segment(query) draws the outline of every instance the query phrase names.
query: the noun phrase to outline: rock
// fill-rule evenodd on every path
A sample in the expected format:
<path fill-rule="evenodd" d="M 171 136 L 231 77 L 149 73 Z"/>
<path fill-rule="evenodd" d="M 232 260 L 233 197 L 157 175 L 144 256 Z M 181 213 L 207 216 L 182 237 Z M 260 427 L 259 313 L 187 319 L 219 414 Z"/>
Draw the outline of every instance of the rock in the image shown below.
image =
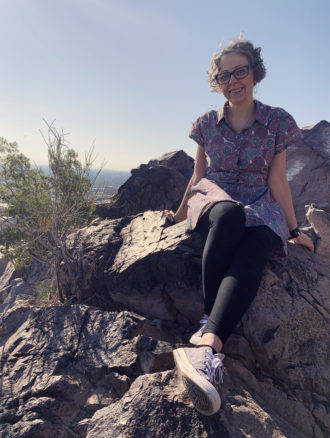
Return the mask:
<path fill-rule="evenodd" d="M 23 281 L 23 280 L 19 278 L 13 280 L 10 285 L 10 288 L 7 288 L 7 295 L 3 302 L 3 304 L 9 306 L 7 305 L 15 304 L 13 303 L 20 300 L 24 301 L 28 300 L 33 299 L 35 295 L 35 291 L 34 290 L 28 283 Z"/>
<path fill-rule="evenodd" d="M 7 267 L 10 262 L 6 259 L 2 253 L 0 251 L 0 277 L 2 277 Z M 1 289 L 1 285 L 0 287 Z"/>
<path fill-rule="evenodd" d="M 323 120 L 315 124 L 301 129 L 304 137 L 304 142 L 308 145 L 318 154 L 324 159 L 328 165 L 330 162 L 330 124 L 327 120 Z"/>
<path fill-rule="evenodd" d="M 67 437 L 76 436 L 74 430 L 82 431 L 87 429 L 86 421 L 99 409 L 118 400 L 128 391 L 132 380 L 146 371 L 158 372 L 167 367 L 173 367 L 171 350 L 174 347 L 156 339 L 151 340 L 140 333 L 145 332 L 148 321 L 138 315 L 124 311 L 119 313 L 103 311 L 80 305 L 73 306 L 33 307 L 23 304 L 21 300 L 15 302 L 9 310 L 4 304 L 1 308 L 0 334 L 1 380 L 0 435 L 14 437 Z"/>
<path fill-rule="evenodd" d="M 293 438 L 304 437 L 283 421 L 268 408 L 260 405 L 258 398 L 245 389 L 243 391 L 241 382 L 236 375 L 226 378 L 223 390 L 223 406 L 218 413 L 210 417 L 204 417 L 195 410 L 187 397 L 181 384 L 172 370 L 138 377 L 121 400 L 95 413 L 89 425 L 87 438 L 101 438 L 132 437 L 161 438 L 167 436 L 171 438 L 182 437 L 190 438 L 217 437 L 235 437 L 250 436 L 254 438 L 262 438 L 270 436 Z"/>
<path fill-rule="evenodd" d="M 119 189 L 117 194 L 109 201 L 98 203 L 96 207 L 96 212 L 100 217 L 119 218 L 135 214 L 149 210 L 158 210 L 171 209 L 176 210 L 180 203 L 188 182 L 193 172 L 193 159 L 182 151 L 166 154 L 158 159 L 152 160 L 146 165 L 142 165 L 138 168 L 131 171 L 131 176 Z"/>
<path fill-rule="evenodd" d="M 330 302 L 329 291 L 330 266 L 319 256 L 298 245 L 289 244 L 288 257 L 284 259 L 273 256 L 268 265 L 258 295 L 233 335 L 229 338 L 224 351 L 233 361 L 228 369 L 231 377 L 236 375 L 250 396 L 239 400 L 251 407 L 258 399 L 258 410 L 266 423 L 277 414 L 283 424 L 278 430 L 292 430 L 282 436 L 312 436 L 326 432 L 325 425 L 311 413 L 317 396 L 330 400 L 330 373 L 329 362 L 330 340 L 328 334 L 330 315 Z M 187 342 L 202 313 L 202 299 L 200 270 L 202 243 L 197 234 L 185 235 L 183 223 L 164 228 L 164 218 L 161 212 L 149 211 L 134 217 L 112 220 L 98 220 L 90 227 L 80 230 L 75 239 L 84 246 L 84 254 L 88 260 L 84 286 L 81 296 L 88 300 L 88 291 L 93 290 L 93 284 L 98 284 L 99 305 L 126 307 L 152 320 L 157 319 L 172 325 L 176 329 L 167 333 L 173 343 Z M 131 433 L 131 429 L 121 429 L 116 422 L 112 433 Z M 140 365 L 146 373 L 155 372 L 154 367 L 150 372 L 148 355 L 146 355 L 145 365 Z M 235 412 L 235 418 L 246 409 L 230 406 Z M 91 254 L 95 254 L 99 263 L 91 263 Z M 135 436 L 139 436 L 138 428 L 132 425 Z M 253 421 L 251 412 L 246 424 Z M 263 432 L 264 424 L 260 428 L 259 437 Z M 169 359 L 166 368 L 172 367 Z M 232 398 L 232 403 L 238 403 L 236 398 Z M 249 397 L 255 400 L 249 405 Z M 232 430 L 228 436 L 236 436 Z"/>
<path fill-rule="evenodd" d="M 1 266 L 2 270 L 1 268 L 0 285 L 0 304 L 2 304 L 7 297 L 9 293 L 11 286 L 11 281 L 15 278 L 16 274 L 15 268 L 14 267 L 12 263 L 7 261 L 6 259 L 0 259 L 2 261 Z"/>
<path fill-rule="evenodd" d="M 81 286 L 80 297 L 82 302 L 110 308 L 114 302 L 118 305 L 133 309 L 140 314 L 167 321 L 176 321 L 179 313 L 190 321 L 195 322 L 199 321 L 202 310 L 201 275 L 200 271 L 202 244 L 197 234 L 186 235 L 184 222 L 171 227 L 164 228 L 165 219 L 162 212 L 153 212 L 149 211 L 135 217 L 126 218 L 115 220 L 96 220 L 90 226 L 80 230 L 75 237 L 75 241 L 84 248 L 83 264 L 84 268 L 84 276 Z M 62 287 L 69 286 L 70 279 L 66 279 Z M 89 295 L 91 290 L 95 292 L 93 296 Z"/>
<path fill-rule="evenodd" d="M 191 178 L 194 166 L 194 160 L 183 151 L 181 150 L 176 152 L 172 152 L 165 154 L 158 159 L 150 160 L 148 164 L 149 167 L 161 166 L 165 166 L 178 171 L 185 177 L 189 180 Z"/>
<path fill-rule="evenodd" d="M 316 251 L 326 262 L 330 264 L 330 244 L 329 246 L 330 238 L 330 214 L 323 209 L 315 208 L 313 204 L 307 207 L 306 217 L 308 221 L 311 225 L 318 239 L 316 247 Z"/>
<path fill-rule="evenodd" d="M 287 151 L 287 173 L 292 193 L 296 215 L 299 224 L 303 224 L 305 220 L 305 205 L 313 203 L 322 208 L 324 203 L 329 202 L 330 169 L 329 171 L 330 159 L 330 122 L 322 121 L 315 125 L 308 127 L 302 129 L 304 140 L 290 146 Z"/>

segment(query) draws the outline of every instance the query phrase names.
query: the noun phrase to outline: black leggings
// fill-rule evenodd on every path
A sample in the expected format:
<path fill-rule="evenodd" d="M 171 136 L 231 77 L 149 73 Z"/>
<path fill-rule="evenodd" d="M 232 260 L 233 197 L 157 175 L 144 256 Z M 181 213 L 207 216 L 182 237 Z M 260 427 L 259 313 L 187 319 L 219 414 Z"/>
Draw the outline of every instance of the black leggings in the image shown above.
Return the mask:
<path fill-rule="evenodd" d="M 227 339 L 248 308 L 257 293 L 265 266 L 274 247 L 281 244 L 281 239 L 268 226 L 245 227 L 245 213 L 242 207 L 231 201 L 223 201 L 214 205 L 202 216 L 197 225 L 196 229 L 205 241 L 202 263 L 202 273 L 204 300 L 204 311 L 209 317 L 203 333 L 215 333 L 224 344 Z"/>

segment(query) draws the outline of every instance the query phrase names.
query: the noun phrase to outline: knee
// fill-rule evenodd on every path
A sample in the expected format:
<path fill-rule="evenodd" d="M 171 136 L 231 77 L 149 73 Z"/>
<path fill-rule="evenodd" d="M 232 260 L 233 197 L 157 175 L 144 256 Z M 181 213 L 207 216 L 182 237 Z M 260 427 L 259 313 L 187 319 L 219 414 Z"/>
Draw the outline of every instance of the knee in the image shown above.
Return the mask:
<path fill-rule="evenodd" d="M 233 202 L 229 201 L 224 201 L 216 204 L 212 209 L 210 213 L 210 227 L 216 227 L 225 225 L 230 226 L 231 229 L 240 228 L 244 228 L 246 220 L 245 213 L 243 207 Z"/>

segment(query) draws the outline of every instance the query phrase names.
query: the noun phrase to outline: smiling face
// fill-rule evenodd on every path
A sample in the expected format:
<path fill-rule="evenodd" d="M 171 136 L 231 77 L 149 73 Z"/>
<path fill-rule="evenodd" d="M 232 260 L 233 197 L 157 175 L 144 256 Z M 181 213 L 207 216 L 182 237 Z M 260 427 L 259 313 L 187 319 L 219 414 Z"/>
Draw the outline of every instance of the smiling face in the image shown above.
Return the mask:
<path fill-rule="evenodd" d="M 221 90 L 224 95 L 229 102 L 233 104 L 240 104 L 246 101 L 253 101 L 253 89 L 255 84 L 253 74 L 253 69 L 251 68 L 248 75 L 243 79 L 238 80 L 231 74 L 230 81 L 226 84 L 221 85 Z M 232 72 L 239 67 L 249 65 L 248 59 L 243 55 L 235 53 L 230 53 L 222 56 L 220 62 L 220 74 L 226 72 Z"/>

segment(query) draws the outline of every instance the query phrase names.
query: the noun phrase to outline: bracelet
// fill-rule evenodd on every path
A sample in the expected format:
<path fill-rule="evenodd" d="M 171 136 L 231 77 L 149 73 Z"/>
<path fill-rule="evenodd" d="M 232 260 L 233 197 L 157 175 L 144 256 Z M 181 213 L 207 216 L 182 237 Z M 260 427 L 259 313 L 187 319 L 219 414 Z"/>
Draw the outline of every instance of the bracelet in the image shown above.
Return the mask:
<path fill-rule="evenodd" d="M 290 235 L 291 238 L 295 238 L 299 236 L 300 232 L 300 230 L 297 226 L 295 229 L 289 231 Z"/>

